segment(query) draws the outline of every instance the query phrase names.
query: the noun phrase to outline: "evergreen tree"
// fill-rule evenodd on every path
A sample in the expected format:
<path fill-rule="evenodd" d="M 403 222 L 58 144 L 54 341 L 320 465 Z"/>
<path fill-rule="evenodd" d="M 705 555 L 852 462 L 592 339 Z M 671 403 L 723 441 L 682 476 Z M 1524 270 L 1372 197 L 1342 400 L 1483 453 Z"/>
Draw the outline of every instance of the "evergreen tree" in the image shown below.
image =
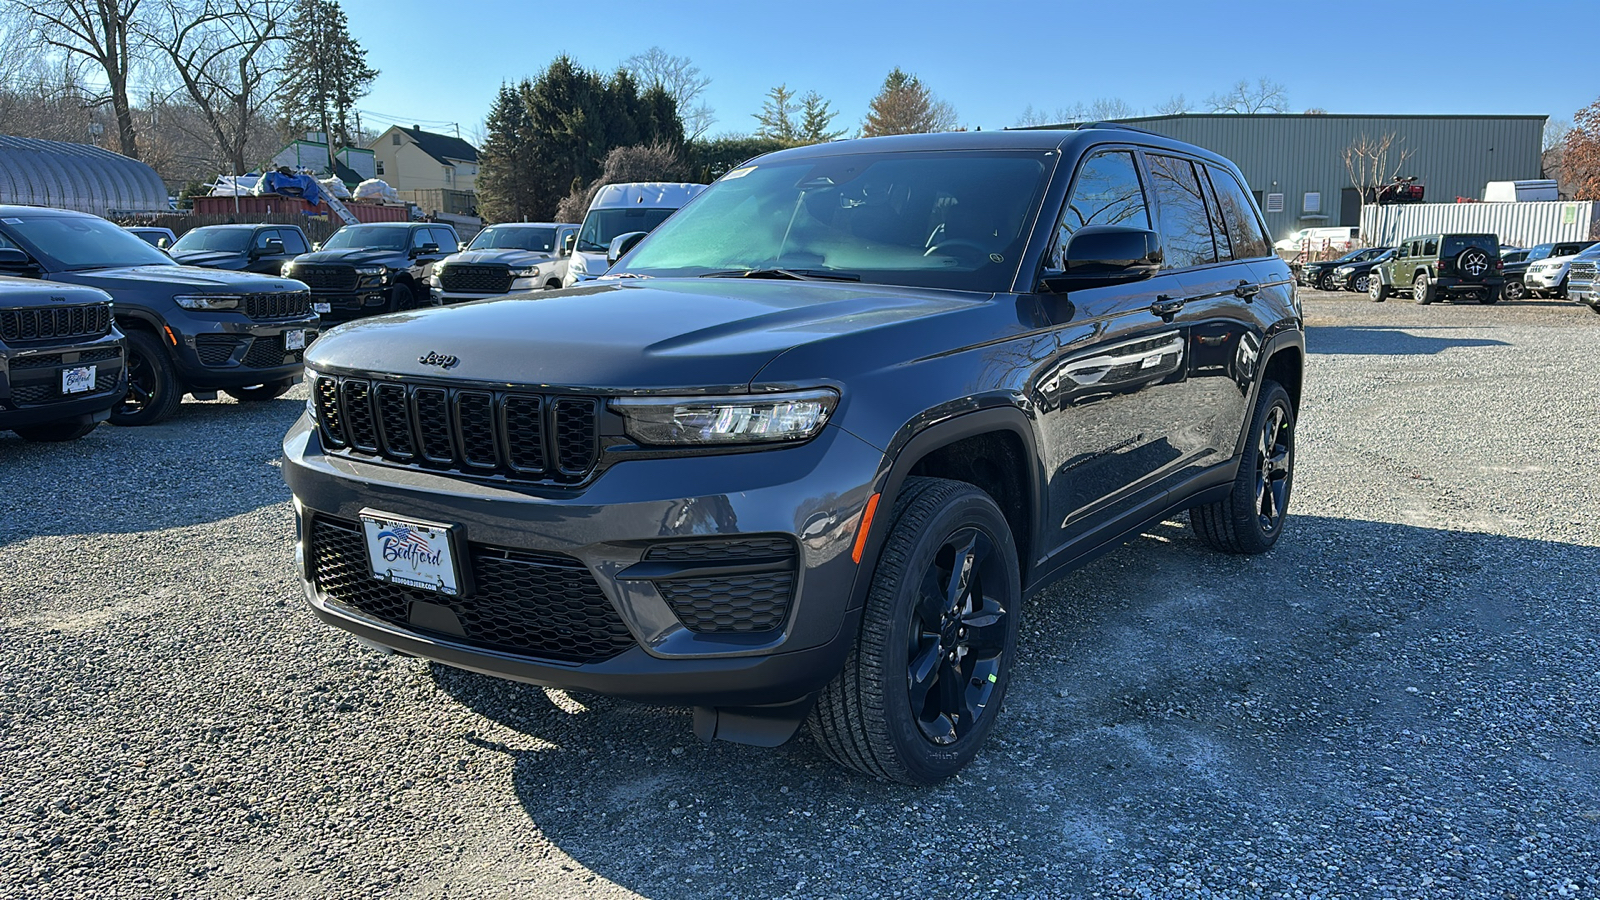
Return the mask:
<path fill-rule="evenodd" d="M 869 111 L 862 128 L 862 136 L 873 136 L 920 133 L 956 130 L 955 111 L 946 103 L 937 99 L 920 80 L 896 67 L 889 74 L 882 88 L 869 104 Z"/>
<path fill-rule="evenodd" d="M 796 109 L 794 94 L 783 83 L 769 90 L 767 99 L 764 103 L 762 112 L 751 115 L 758 120 L 757 137 L 776 139 L 790 145 L 798 141 L 799 132 L 794 121 Z"/>
<path fill-rule="evenodd" d="M 526 79 L 520 86 L 502 84 L 486 121 L 486 139 L 480 153 L 480 166 L 476 181 L 479 210 L 487 222 L 524 221 L 531 219 L 538 205 L 531 165 L 531 125 L 523 99 L 523 93 L 532 87 Z"/>
<path fill-rule="evenodd" d="M 839 139 L 845 134 L 844 130 L 830 131 L 829 127 L 837 114 L 830 109 L 830 104 L 814 91 L 810 91 L 802 99 L 802 111 L 798 134 L 799 142 L 805 144 L 823 143 Z"/>
<path fill-rule="evenodd" d="M 351 128 L 356 101 L 367 94 L 378 73 L 366 64 L 366 52 L 349 33 L 347 19 L 337 0 L 299 0 L 291 28 L 288 74 L 282 96 L 282 114 L 286 129 L 292 133 L 319 131 L 327 136 L 331 166 L 335 147 L 351 145 L 356 140 Z"/>

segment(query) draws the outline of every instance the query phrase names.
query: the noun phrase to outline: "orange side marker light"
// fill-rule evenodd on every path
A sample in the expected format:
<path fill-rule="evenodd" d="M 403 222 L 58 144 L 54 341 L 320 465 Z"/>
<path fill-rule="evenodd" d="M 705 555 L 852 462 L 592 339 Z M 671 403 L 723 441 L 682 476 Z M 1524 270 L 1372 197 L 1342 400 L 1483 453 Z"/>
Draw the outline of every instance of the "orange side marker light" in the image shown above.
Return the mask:
<path fill-rule="evenodd" d="M 868 500 L 864 510 L 853 550 L 852 557 L 854 563 L 859 564 L 862 558 L 867 540 L 881 493 L 874 493 Z"/>

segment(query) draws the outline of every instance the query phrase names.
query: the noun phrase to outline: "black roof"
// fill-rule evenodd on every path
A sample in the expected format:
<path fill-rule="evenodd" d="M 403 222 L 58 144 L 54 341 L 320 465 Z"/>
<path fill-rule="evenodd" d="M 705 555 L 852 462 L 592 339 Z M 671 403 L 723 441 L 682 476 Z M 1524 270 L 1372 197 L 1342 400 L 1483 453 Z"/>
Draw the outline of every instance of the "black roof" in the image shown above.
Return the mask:
<path fill-rule="evenodd" d="M 412 138 L 422 150 L 441 164 L 449 165 L 452 160 L 476 163 L 478 159 L 478 152 L 469 142 L 459 138 L 427 132 L 417 128 L 396 127 Z"/>
<path fill-rule="evenodd" d="M 865 138 L 816 144 L 774 152 L 762 158 L 792 159 L 838 155 L 860 152 L 902 152 L 974 150 L 1058 150 L 1070 156 L 1091 145 L 1110 142 L 1127 143 L 1179 151 L 1233 168 L 1233 164 L 1211 151 L 1172 137 L 1114 123 L 1095 123 L 1072 129 L 1017 129 L 997 131 L 933 133 Z"/>

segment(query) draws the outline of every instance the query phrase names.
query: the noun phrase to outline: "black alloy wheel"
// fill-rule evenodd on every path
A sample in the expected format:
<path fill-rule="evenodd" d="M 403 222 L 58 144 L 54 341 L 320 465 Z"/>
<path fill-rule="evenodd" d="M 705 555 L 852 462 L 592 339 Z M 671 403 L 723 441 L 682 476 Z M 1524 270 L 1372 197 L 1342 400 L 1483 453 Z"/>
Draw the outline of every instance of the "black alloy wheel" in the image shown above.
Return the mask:
<path fill-rule="evenodd" d="M 890 514 L 877 522 L 889 527 L 873 573 L 859 633 L 840 674 L 821 692 L 810 716 L 810 730 L 823 750 L 840 764 L 884 779 L 908 784 L 931 785 L 958 772 L 976 755 L 996 719 L 1013 667 L 1021 610 L 1020 567 L 1016 547 L 1004 516 L 989 494 L 966 482 L 917 476 L 906 480 Z"/>
<path fill-rule="evenodd" d="M 1214 549 L 1237 554 L 1263 553 L 1274 545 L 1283 531 L 1293 486 L 1295 434 L 1295 413 L 1288 391 L 1277 382 L 1268 380 L 1262 383 L 1249 437 L 1230 495 L 1224 499 L 1189 509 L 1190 521 L 1197 535 Z"/>
<path fill-rule="evenodd" d="M 127 391 L 123 399 L 111 412 L 109 423 L 120 426 L 141 426 L 154 424 L 169 417 L 177 410 L 182 398 L 182 389 L 169 356 L 157 338 L 149 332 L 129 329 L 125 334 L 127 345 Z"/>
<path fill-rule="evenodd" d="M 1519 301 L 1525 298 L 1527 293 L 1525 285 L 1521 279 L 1509 279 L 1505 281 L 1502 290 L 1502 294 L 1503 298 L 1509 301 Z"/>
<path fill-rule="evenodd" d="M 390 292 L 391 296 L 389 308 L 390 312 L 408 310 L 416 308 L 416 302 L 415 293 L 411 287 L 403 282 L 393 285 Z"/>

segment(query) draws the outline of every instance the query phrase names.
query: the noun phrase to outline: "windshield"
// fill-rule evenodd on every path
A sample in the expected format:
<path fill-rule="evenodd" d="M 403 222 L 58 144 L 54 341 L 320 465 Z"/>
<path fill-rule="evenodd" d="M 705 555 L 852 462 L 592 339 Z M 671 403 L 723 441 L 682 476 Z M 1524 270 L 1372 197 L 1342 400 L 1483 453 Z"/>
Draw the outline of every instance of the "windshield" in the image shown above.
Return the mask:
<path fill-rule="evenodd" d="M 647 240 L 614 273 L 662 276 L 721 274 L 780 268 L 804 274 L 846 276 L 868 282 L 995 292 L 1009 290 L 1047 179 L 1051 159 L 1042 151 L 936 151 L 863 153 L 758 164 L 728 173 Z"/>
<path fill-rule="evenodd" d="M 1469 246 L 1480 248 L 1488 253 L 1492 259 L 1498 257 L 1498 237 L 1494 235 L 1451 235 L 1444 238 L 1440 254 L 1440 258 L 1450 258 L 1457 255 Z"/>
<path fill-rule="evenodd" d="M 237 229 L 214 227 L 202 227 L 185 233 L 171 248 L 174 253 L 183 252 L 212 251 L 244 252 L 251 242 L 252 231 L 248 229 Z"/>
<path fill-rule="evenodd" d="M 5 219 L 3 229 L 49 268 L 71 270 L 157 265 L 178 265 L 170 257 L 130 232 L 103 219 L 90 216 L 26 216 Z"/>
<path fill-rule="evenodd" d="M 370 225 L 343 227 L 323 244 L 323 249 L 364 249 L 403 250 L 407 249 L 409 240 L 409 229 Z"/>
<path fill-rule="evenodd" d="M 651 232 L 671 215 L 676 209 L 623 207 L 590 210 L 583 223 L 577 242 L 576 250 L 592 252 L 603 252 L 607 250 L 612 240 L 618 236 L 632 232 Z"/>
<path fill-rule="evenodd" d="M 1591 245 L 1576 256 L 1577 259 L 1592 260 L 1600 257 L 1600 243 Z"/>
<path fill-rule="evenodd" d="M 514 249 L 548 253 L 553 253 L 555 249 L 556 231 L 552 228 L 499 225 L 490 227 L 479 233 L 471 242 L 468 249 L 473 250 L 504 249 Z"/>

